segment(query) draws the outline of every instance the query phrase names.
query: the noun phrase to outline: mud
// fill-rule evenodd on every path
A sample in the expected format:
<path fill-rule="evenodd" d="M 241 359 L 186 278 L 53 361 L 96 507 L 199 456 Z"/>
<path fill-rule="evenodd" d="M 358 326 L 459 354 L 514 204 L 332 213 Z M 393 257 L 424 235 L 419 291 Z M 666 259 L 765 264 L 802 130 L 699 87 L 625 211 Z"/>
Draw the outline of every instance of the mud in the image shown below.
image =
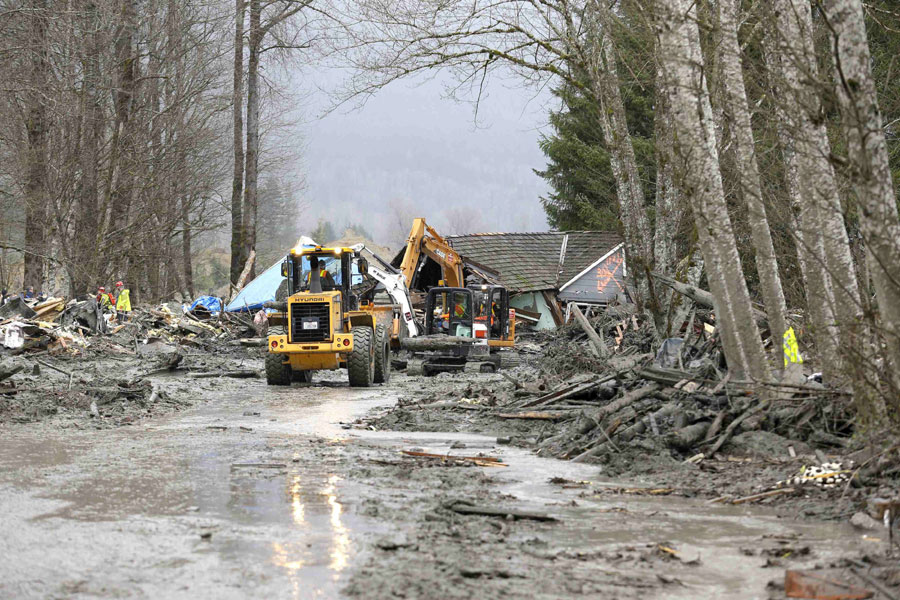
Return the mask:
<path fill-rule="evenodd" d="M 193 406 L 111 429 L 60 427 L 59 417 L 26 424 L 0 423 L 0 512 L 0 597 L 295 598 L 498 598 L 502 597 L 741 598 L 784 597 L 777 588 L 786 568 L 827 566 L 847 556 L 858 558 L 884 549 L 845 523 L 825 523 L 779 515 L 766 506 L 718 506 L 693 498 L 622 493 L 642 486 L 642 481 L 611 479 L 601 468 L 535 456 L 529 449 L 497 443 L 497 433 L 467 411 L 456 432 L 347 429 L 370 411 L 383 411 L 423 384 L 398 375 L 390 385 L 362 390 L 347 388 L 341 373 L 333 373 L 312 385 L 273 390 L 257 379 L 188 380 L 173 375 L 155 382 L 192 397 Z M 479 505 L 545 512 L 558 521 L 542 522 L 457 514 L 447 507 L 459 499 Z M 509 466 L 490 468 L 404 456 L 398 451 L 415 448 L 440 454 L 493 455 Z M 465 385 L 451 377 L 427 385 Z"/>

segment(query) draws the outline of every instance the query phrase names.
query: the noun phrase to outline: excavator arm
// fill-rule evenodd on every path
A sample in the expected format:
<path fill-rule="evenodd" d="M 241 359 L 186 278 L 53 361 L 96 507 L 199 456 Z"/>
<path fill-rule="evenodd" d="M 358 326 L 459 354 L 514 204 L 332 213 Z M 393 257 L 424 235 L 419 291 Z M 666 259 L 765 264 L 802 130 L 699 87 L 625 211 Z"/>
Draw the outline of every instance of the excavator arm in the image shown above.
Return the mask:
<path fill-rule="evenodd" d="M 408 337 L 417 337 L 420 333 L 419 328 L 414 319 L 413 308 L 405 278 L 402 272 L 396 270 L 377 255 L 361 244 L 353 247 L 357 252 L 364 251 L 370 255 L 374 260 L 368 264 L 368 276 L 382 284 L 386 292 L 395 304 L 399 305 L 402 318 L 407 327 Z"/>
<path fill-rule="evenodd" d="M 438 263 L 441 267 L 444 284 L 449 287 L 464 287 L 463 265 L 461 257 L 452 249 L 447 241 L 431 227 L 427 225 L 424 218 L 415 218 L 407 242 L 406 250 L 400 268 L 408 285 L 412 285 L 413 279 L 423 254 Z"/>

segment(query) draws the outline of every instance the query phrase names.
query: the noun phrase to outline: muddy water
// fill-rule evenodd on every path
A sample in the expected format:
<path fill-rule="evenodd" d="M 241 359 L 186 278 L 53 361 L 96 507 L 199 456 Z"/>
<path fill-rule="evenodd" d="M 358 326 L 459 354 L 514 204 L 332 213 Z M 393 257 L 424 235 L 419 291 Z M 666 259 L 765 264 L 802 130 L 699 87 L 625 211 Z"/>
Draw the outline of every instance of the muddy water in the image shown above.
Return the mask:
<path fill-rule="evenodd" d="M 659 542 L 676 548 L 684 561 L 700 557 L 701 567 L 671 567 L 682 584 L 654 597 L 766 598 L 765 583 L 783 573 L 759 568 L 766 559 L 742 551 L 774 543 L 772 535 L 812 547 L 818 562 L 863 542 L 840 526 L 804 524 L 774 517 L 763 509 L 712 507 L 688 500 L 596 495 L 593 490 L 606 484 L 598 468 L 538 458 L 523 450 L 494 447 L 494 439 L 478 435 L 349 431 L 339 426 L 372 408 L 395 401 L 390 387 L 362 391 L 336 385 L 273 390 L 259 382 L 227 382 L 208 403 L 179 414 L 115 430 L 62 430 L 43 425 L 0 428 L 0 557 L 0 597 L 331 598 L 338 597 L 353 570 L 371 558 L 371 541 L 411 525 L 366 517 L 360 508 L 369 494 L 392 494 L 348 477 L 361 456 L 379 452 L 396 461 L 394 450 L 412 446 L 448 453 L 452 442 L 466 443 L 464 454 L 486 449 L 501 453 L 509 467 L 486 470 L 501 491 L 519 506 L 551 512 L 562 520 L 544 527 L 541 533 L 556 551 L 615 550 Z M 570 490 L 547 482 L 553 476 L 592 483 Z"/>

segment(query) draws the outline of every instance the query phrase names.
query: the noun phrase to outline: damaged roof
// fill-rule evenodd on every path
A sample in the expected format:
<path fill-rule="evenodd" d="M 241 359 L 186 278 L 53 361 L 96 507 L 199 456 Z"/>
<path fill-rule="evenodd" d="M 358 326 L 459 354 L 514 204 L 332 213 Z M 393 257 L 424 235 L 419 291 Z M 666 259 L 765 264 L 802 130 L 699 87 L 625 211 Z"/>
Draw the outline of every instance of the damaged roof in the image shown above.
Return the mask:
<path fill-rule="evenodd" d="M 616 232 L 596 231 L 572 231 L 566 232 L 504 233 L 486 233 L 448 236 L 450 243 L 465 259 L 480 263 L 498 272 L 503 285 L 513 292 L 556 290 L 588 267 L 622 242 L 622 238 Z"/>

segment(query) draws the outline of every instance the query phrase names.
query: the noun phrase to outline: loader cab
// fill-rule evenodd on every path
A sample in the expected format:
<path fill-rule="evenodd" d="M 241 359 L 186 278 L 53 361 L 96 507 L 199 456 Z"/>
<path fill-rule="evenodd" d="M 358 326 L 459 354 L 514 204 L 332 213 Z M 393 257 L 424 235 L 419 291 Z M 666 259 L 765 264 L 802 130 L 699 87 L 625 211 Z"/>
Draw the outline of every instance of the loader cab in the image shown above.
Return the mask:
<path fill-rule="evenodd" d="M 282 264 L 282 276 L 288 280 L 288 297 L 300 293 L 312 293 L 310 289 L 313 281 L 313 266 L 320 274 L 321 293 L 340 292 L 342 308 L 344 312 L 358 308 L 351 292 L 352 285 L 359 282 L 367 271 L 367 261 L 348 249 L 333 249 L 317 247 L 305 249 L 301 252 L 292 251 Z"/>

